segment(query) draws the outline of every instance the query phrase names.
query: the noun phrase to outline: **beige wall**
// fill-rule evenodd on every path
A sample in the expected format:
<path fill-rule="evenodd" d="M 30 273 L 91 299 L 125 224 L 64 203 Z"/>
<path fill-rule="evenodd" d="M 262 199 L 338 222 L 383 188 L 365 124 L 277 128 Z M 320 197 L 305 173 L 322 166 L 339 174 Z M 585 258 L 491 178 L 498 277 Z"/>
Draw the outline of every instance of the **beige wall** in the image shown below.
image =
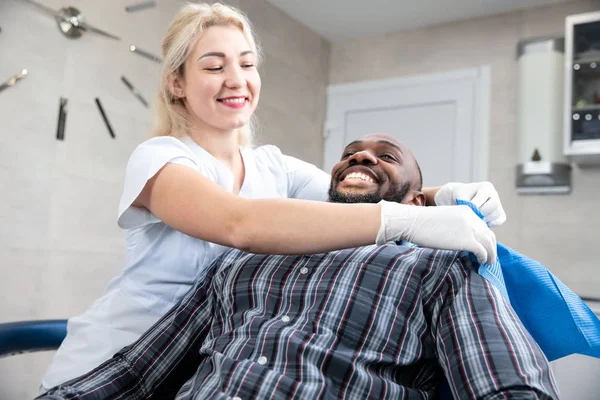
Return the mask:
<path fill-rule="evenodd" d="M 330 43 L 263 0 L 236 0 L 247 14 L 258 32 L 265 55 L 265 60 L 261 73 L 263 87 L 261 95 L 261 100 L 257 114 L 261 128 L 259 138 L 261 143 L 276 144 L 284 152 L 320 166 L 323 159 L 322 127 L 325 114 L 325 94 L 329 70 Z"/>
<path fill-rule="evenodd" d="M 32 319 L 67 318 L 86 309 L 102 292 L 110 277 L 123 268 L 125 244 L 123 232 L 116 226 L 116 214 L 126 162 L 133 148 L 149 135 L 150 112 L 139 105 L 118 80 L 123 73 L 151 100 L 155 92 L 159 69 L 156 65 L 126 52 L 126 44 L 88 36 L 76 42 L 65 41 L 52 20 L 16 0 L 0 0 L 0 76 L 11 76 L 26 65 L 32 74 L 13 89 L 4 91 L 0 97 L 0 291 L 0 322 Z M 253 21 L 264 47 L 265 61 L 262 68 L 263 89 L 258 114 L 262 128 L 257 142 L 279 145 L 284 152 L 320 165 L 322 161 L 322 128 L 330 48 L 326 41 L 262 0 L 230 0 L 230 4 L 241 7 Z M 155 53 L 159 53 L 160 39 L 181 1 L 158 2 L 158 8 L 129 15 L 123 12 L 123 0 L 104 0 L 82 4 L 89 21 Z M 33 398 L 52 353 L 47 352 L 0 359 L 0 400 Z M 69 97 L 70 103 L 65 141 L 59 143 L 54 139 L 59 95 Z M 92 101 L 97 94 L 101 97 L 117 135 L 117 140 L 110 140 Z M 65 4 L 59 0 L 49 0 L 43 3 L 57 7 Z M 100 53 L 110 54 L 110 61 Z"/>
<path fill-rule="evenodd" d="M 598 265 L 600 229 L 600 168 L 583 170 L 574 167 L 572 179 L 573 193 L 567 196 L 517 196 L 515 189 L 515 167 L 518 162 L 518 140 L 516 132 L 516 45 L 519 39 L 548 35 L 564 35 L 565 16 L 600 9 L 600 1 L 576 1 L 567 4 L 537 8 L 488 18 L 484 18 L 362 39 L 332 46 L 331 68 L 329 77 L 332 84 L 436 72 L 486 65 L 492 67 L 490 155 L 489 178 L 498 189 L 508 216 L 507 223 L 496 230 L 498 240 L 542 262 L 580 295 L 600 295 L 600 269 Z"/>

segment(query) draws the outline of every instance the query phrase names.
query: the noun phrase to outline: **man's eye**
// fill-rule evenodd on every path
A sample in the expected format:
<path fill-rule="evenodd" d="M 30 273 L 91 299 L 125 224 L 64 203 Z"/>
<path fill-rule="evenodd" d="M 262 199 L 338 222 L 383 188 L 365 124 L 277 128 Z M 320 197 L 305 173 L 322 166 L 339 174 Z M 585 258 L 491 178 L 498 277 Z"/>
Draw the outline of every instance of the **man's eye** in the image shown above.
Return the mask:
<path fill-rule="evenodd" d="M 388 154 L 384 154 L 379 157 L 382 159 L 394 161 L 396 161 L 396 158 Z"/>
<path fill-rule="evenodd" d="M 353 152 L 347 152 L 342 156 L 342 160 L 343 159 L 347 158 L 353 155 L 354 154 L 356 153 Z"/>
<path fill-rule="evenodd" d="M 212 67 L 210 68 L 205 68 L 205 70 L 210 71 L 218 71 L 222 70 L 222 67 Z"/>

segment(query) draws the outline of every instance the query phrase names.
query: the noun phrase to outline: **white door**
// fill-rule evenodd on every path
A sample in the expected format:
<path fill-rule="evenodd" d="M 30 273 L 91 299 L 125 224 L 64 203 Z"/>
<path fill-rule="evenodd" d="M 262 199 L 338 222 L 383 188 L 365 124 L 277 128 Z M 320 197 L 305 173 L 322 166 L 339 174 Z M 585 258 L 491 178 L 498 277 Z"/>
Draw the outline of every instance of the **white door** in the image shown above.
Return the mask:
<path fill-rule="evenodd" d="M 346 144 L 366 134 L 379 132 L 392 135 L 412 149 L 422 169 L 425 186 L 434 186 L 453 181 L 478 181 L 487 179 L 489 112 L 489 67 L 477 68 L 446 73 L 348 84 L 333 85 L 328 88 L 328 100 L 325 130 L 325 170 L 329 171 L 338 160 Z"/>

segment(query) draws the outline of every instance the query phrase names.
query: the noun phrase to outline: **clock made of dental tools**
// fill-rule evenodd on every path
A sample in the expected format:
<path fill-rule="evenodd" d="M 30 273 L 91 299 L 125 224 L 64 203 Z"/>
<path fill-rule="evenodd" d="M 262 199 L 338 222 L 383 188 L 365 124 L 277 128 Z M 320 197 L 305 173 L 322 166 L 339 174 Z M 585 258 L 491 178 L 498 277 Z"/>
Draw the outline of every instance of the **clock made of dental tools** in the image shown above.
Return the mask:
<path fill-rule="evenodd" d="M 49 57 L 38 65 L 24 65 L 0 78 L 0 100 L 18 90 L 23 79 L 30 82 L 46 75 L 48 70 L 57 69 L 53 62 L 64 65 L 63 85 L 56 85 L 59 92 L 55 94 L 58 107 L 58 116 L 56 120 L 56 140 L 65 140 L 67 109 L 74 103 L 79 103 L 78 110 L 89 105 L 95 109 L 96 119 L 102 119 L 109 137 L 116 138 L 112 117 L 122 110 L 131 109 L 134 114 L 143 112 L 147 114 L 150 106 L 146 96 L 156 84 L 162 59 L 151 52 L 140 49 L 136 44 L 122 42 L 120 36 L 114 32 L 115 24 L 111 28 L 88 22 L 80 8 L 97 11 L 94 15 L 104 15 L 104 25 L 112 21 L 106 15 L 124 18 L 125 23 L 117 27 L 139 40 L 150 36 L 142 32 L 154 28 L 142 23 L 148 16 L 136 16 L 120 15 L 123 9 L 116 4 L 122 0 L 73 0 L 78 6 L 54 7 L 58 0 L 11 0 L 4 6 L 9 12 L 0 12 L 0 54 L 10 54 L 2 47 L 2 39 L 12 40 L 28 36 L 24 42 L 35 40 L 33 35 L 24 35 L 20 25 L 27 25 L 35 31 L 44 32 L 40 41 L 65 44 L 61 47 L 57 46 L 54 59 Z M 132 13 L 157 6 L 156 0 L 138 0 L 138 3 L 124 7 L 125 13 Z M 140 67 L 140 61 L 127 59 L 123 54 L 136 54 L 151 62 Z M 50 37 L 53 24 L 67 40 Z M 37 91 L 40 85 L 48 87 L 48 82 L 39 82 L 21 90 Z M 47 26 L 42 17 L 26 16 L 29 12 L 38 12 L 49 17 Z M 150 21 L 161 18 L 160 14 L 150 15 Z M 49 49 L 39 45 L 39 52 L 47 53 Z M 19 46 L 16 53 L 24 52 L 27 47 Z M 134 96 L 138 105 L 129 105 Z M 91 39 L 90 34 L 103 39 Z M 11 20 L 11 10 L 15 14 Z M 166 25 L 168 19 L 162 22 Z"/>

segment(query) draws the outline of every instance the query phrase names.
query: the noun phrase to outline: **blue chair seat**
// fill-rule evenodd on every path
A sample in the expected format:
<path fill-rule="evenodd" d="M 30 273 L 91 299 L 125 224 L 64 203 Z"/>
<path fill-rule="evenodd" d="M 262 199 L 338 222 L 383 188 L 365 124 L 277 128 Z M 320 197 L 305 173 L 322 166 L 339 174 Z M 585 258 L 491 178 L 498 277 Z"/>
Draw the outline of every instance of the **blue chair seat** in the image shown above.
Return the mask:
<path fill-rule="evenodd" d="M 5 357 L 18 354 L 31 352 L 53 350 L 57 349 L 65 338 L 67 330 L 67 320 L 38 320 L 36 321 L 26 321 L 6 323 L 0 324 L 0 357 Z"/>

